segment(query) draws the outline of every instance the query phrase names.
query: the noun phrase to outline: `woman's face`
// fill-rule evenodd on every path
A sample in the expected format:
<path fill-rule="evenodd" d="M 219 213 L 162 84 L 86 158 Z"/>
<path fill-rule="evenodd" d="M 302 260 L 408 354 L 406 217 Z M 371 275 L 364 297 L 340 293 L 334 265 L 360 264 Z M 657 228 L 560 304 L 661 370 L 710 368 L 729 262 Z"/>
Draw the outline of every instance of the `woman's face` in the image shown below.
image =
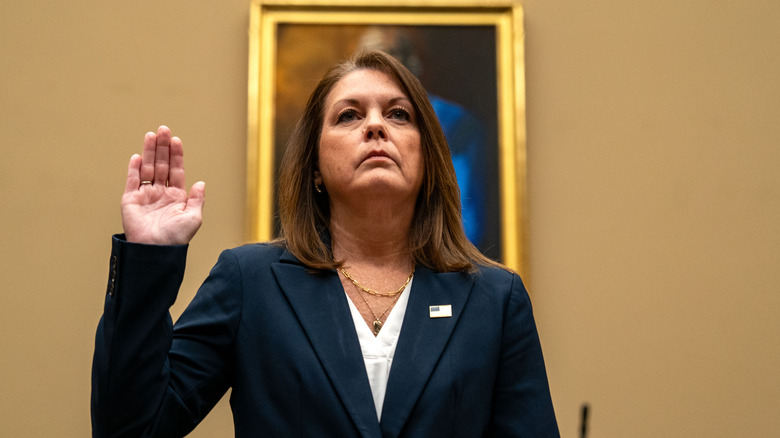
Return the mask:
<path fill-rule="evenodd" d="M 389 195 L 407 197 L 414 203 L 421 186 L 423 177 L 423 162 L 417 118 L 410 100 L 395 80 L 384 73 L 374 70 L 364 69 L 352 72 L 338 81 L 326 98 L 322 131 L 319 144 L 319 169 L 315 173 L 315 182 L 324 184 L 332 201 L 358 199 L 366 195 L 373 196 Z"/>

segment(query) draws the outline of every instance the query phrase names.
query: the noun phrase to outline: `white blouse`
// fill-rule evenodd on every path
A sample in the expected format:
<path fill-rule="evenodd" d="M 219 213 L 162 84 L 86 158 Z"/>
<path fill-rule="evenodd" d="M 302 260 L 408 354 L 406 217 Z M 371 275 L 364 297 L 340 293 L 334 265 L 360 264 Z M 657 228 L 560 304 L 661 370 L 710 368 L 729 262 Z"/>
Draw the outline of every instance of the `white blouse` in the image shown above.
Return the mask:
<path fill-rule="evenodd" d="M 347 295 L 349 306 L 360 344 L 367 374 L 377 413 L 378 419 L 381 420 L 382 408 L 393 358 L 408 302 L 412 281 L 410 281 L 398 299 L 377 336 L 374 335 L 355 305 Z"/>

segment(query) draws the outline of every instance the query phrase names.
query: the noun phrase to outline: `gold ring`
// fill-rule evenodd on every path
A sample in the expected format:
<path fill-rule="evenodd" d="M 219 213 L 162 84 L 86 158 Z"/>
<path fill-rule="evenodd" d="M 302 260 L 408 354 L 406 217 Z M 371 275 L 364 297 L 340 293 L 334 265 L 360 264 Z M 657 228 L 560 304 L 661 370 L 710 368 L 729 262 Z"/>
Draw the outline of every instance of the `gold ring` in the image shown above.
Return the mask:
<path fill-rule="evenodd" d="M 141 185 L 151 184 L 154 182 L 147 180 L 145 181 L 141 181 Z"/>

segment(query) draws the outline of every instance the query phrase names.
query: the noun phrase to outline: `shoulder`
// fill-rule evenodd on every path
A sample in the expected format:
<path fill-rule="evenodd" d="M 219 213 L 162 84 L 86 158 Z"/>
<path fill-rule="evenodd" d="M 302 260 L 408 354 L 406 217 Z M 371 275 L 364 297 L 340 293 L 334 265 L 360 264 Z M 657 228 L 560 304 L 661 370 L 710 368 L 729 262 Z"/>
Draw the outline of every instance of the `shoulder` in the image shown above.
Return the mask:
<path fill-rule="evenodd" d="M 267 260 L 278 261 L 282 254 L 287 250 L 283 243 L 271 242 L 264 242 L 262 243 L 251 243 L 228 249 L 223 252 L 228 253 L 241 260 L 247 259 L 256 260 Z"/>
<path fill-rule="evenodd" d="M 511 301 L 516 302 L 527 302 L 530 298 L 521 277 L 516 273 L 508 269 L 492 266 L 479 266 L 476 272 L 469 274 L 474 282 L 475 290 L 482 294 L 487 294 L 507 304 Z"/>
<path fill-rule="evenodd" d="M 470 274 L 471 276 L 477 284 L 488 285 L 499 287 L 503 286 L 510 288 L 518 284 L 522 285 L 522 281 L 519 275 L 509 269 L 495 266 L 489 266 L 479 265 L 476 271 Z"/>
<path fill-rule="evenodd" d="M 270 265 L 279 261 L 282 256 L 286 251 L 284 244 L 275 242 L 265 242 L 263 243 L 251 243 L 224 250 L 220 255 L 217 265 L 226 264 L 233 264 L 238 266 L 241 271 L 248 269 L 255 271 L 263 267 L 270 267 Z"/>

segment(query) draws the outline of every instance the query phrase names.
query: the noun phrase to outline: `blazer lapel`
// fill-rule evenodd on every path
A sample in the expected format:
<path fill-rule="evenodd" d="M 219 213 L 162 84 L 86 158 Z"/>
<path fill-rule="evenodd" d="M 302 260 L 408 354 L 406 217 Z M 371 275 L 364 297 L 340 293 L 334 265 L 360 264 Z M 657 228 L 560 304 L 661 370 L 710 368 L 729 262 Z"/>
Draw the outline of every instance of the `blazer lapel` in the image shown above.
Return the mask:
<path fill-rule="evenodd" d="M 461 315 L 473 285 L 473 279 L 466 273 L 435 273 L 425 267 L 418 267 L 415 276 L 390 374 L 381 417 L 381 427 L 384 437 L 396 437 L 400 432 L 438 361 Z M 441 306 L 451 305 L 452 317 L 432 318 L 430 312 L 430 306 Z"/>
<path fill-rule="evenodd" d="M 341 283 L 335 272 L 320 274 L 313 274 L 286 250 L 278 262 L 272 265 L 273 272 L 283 291 L 286 295 L 335 389 L 363 437 L 377 437 L 381 436 L 373 400 L 355 328 Z"/>

